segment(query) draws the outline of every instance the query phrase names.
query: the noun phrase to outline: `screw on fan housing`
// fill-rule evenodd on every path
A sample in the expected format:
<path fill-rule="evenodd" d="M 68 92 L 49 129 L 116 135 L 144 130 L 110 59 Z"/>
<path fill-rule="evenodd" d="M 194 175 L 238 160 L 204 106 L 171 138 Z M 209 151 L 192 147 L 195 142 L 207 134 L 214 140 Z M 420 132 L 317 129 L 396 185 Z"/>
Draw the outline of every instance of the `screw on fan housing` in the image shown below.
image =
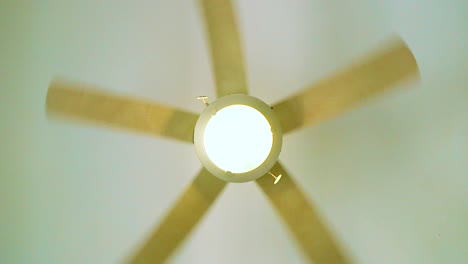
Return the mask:
<path fill-rule="evenodd" d="M 269 174 L 270 175 L 275 179 L 274 184 L 276 185 L 280 180 L 282 176 L 280 173 L 278 176 L 275 176 L 273 173 L 269 172 L 268 172 Z"/>
<path fill-rule="evenodd" d="M 200 100 L 207 106 L 210 104 L 207 102 L 208 96 L 199 96 L 195 99 Z"/>

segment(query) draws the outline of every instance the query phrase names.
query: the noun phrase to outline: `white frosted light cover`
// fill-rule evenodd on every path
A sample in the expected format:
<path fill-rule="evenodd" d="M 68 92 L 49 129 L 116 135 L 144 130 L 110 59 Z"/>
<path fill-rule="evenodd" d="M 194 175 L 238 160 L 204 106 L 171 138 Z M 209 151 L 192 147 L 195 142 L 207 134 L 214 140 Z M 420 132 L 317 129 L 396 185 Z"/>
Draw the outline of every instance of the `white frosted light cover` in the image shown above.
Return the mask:
<path fill-rule="evenodd" d="M 262 164 L 268 156 L 271 150 L 273 141 L 273 137 L 270 124 L 263 114 L 250 106 L 242 105 L 231 105 L 220 110 L 209 120 L 204 132 L 204 146 L 209 159 L 222 170 L 229 171 L 233 173 L 244 173 L 253 170 Z"/>

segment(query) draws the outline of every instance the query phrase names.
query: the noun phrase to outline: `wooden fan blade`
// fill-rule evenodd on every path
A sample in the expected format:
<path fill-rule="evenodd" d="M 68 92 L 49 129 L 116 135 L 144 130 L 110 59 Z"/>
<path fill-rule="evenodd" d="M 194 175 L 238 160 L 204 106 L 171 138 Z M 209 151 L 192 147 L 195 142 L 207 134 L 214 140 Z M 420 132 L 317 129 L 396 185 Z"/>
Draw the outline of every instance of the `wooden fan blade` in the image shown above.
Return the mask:
<path fill-rule="evenodd" d="M 400 81 L 406 80 L 419 75 L 416 61 L 413 55 L 407 46 L 402 40 L 398 39 L 389 43 L 387 49 L 375 52 L 360 62 L 337 74 L 315 84 L 301 92 L 278 103 L 273 106 L 274 111 L 278 114 L 284 133 L 331 118 L 363 102 L 369 98 L 392 88 Z"/>
<path fill-rule="evenodd" d="M 178 200 L 173 208 L 169 212 L 160 225 L 133 257 L 129 262 L 133 264 L 149 264 L 147 263 L 157 264 L 162 263 L 168 259 L 168 258 L 190 233 L 193 228 L 199 221 L 216 199 L 224 188 L 227 183 L 212 175 L 203 168 L 198 175 Z"/>
<path fill-rule="evenodd" d="M 201 4 L 204 16 L 208 36 L 212 59 L 212 65 L 215 76 L 217 96 L 220 97 L 231 94 L 248 94 L 245 69 L 239 33 L 232 4 L 230 0 L 201 0 Z"/>
<path fill-rule="evenodd" d="M 191 143 L 193 142 L 193 131 L 198 118 L 197 114 L 152 102 L 140 99 L 117 95 L 102 91 L 91 86 L 77 83 L 60 81 L 53 81 L 49 87 L 46 105 L 48 113 L 55 114 L 80 121 L 85 121 L 118 128 L 167 137 Z"/>
<path fill-rule="evenodd" d="M 297 240 L 302 249 L 311 262 L 316 263 L 339 264 L 350 263 L 340 249 L 332 234 L 325 225 L 324 221 L 315 209 L 279 162 L 272 167 L 272 172 L 277 175 L 282 175 L 282 179 L 278 184 L 274 185 L 273 180 L 269 175 L 265 175 L 256 181 L 265 194 L 289 228 L 291 232 Z"/>

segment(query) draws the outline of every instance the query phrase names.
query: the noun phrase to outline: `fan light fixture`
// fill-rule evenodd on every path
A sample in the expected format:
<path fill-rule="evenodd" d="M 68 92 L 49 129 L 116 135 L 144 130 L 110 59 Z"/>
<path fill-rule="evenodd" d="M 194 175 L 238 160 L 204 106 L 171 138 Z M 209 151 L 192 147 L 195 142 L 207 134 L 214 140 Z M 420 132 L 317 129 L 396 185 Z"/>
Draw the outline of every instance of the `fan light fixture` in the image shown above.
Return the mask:
<path fill-rule="evenodd" d="M 244 182 L 254 180 L 268 173 L 276 161 L 281 150 L 282 138 L 279 122 L 271 108 L 266 104 L 257 98 L 245 95 L 236 94 L 223 97 L 214 102 L 209 104 L 204 100 L 207 106 L 200 116 L 195 127 L 194 142 L 197 154 L 204 167 L 214 175 L 224 180 L 232 182 Z"/>
<path fill-rule="evenodd" d="M 230 171 L 234 173 L 244 173 L 253 170 L 262 164 L 268 156 L 271 150 L 273 138 L 270 125 L 267 119 L 258 111 L 250 106 L 242 105 L 231 105 L 220 110 L 209 120 L 204 132 L 204 146 L 208 156 L 213 163 L 218 167 L 226 171 Z"/>

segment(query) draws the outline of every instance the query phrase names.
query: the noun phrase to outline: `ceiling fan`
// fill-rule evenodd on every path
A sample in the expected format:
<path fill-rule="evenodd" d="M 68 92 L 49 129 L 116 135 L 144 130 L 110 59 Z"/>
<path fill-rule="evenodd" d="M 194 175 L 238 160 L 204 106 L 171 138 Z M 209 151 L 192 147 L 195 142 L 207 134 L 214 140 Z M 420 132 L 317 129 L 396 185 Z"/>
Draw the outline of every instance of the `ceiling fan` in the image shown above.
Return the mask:
<path fill-rule="evenodd" d="M 127 261 L 131 263 L 160 263 L 165 262 L 187 236 L 222 191 L 227 182 L 245 182 L 255 180 L 289 228 L 309 261 L 316 263 L 348 263 L 352 262 L 337 242 L 323 220 L 278 160 L 281 149 L 283 135 L 333 117 L 364 102 L 371 97 L 383 93 L 402 81 L 415 79 L 419 76 L 417 63 L 410 50 L 401 39 L 396 38 L 386 43 L 384 47 L 336 74 L 317 83 L 290 97 L 270 106 L 259 99 L 249 96 L 239 33 L 231 0 L 201 0 L 201 5 L 206 26 L 216 84 L 217 99 L 211 102 L 205 97 L 198 97 L 206 106 L 202 113 L 198 114 L 145 100 L 103 92 L 93 86 L 73 82 L 58 80 L 51 82 L 47 96 L 47 112 L 76 120 L 168 138 L 194 144 L 198 156 L 203 167 L 190 185 L 182 194 L 155 231 L 149 236 Z"/>

